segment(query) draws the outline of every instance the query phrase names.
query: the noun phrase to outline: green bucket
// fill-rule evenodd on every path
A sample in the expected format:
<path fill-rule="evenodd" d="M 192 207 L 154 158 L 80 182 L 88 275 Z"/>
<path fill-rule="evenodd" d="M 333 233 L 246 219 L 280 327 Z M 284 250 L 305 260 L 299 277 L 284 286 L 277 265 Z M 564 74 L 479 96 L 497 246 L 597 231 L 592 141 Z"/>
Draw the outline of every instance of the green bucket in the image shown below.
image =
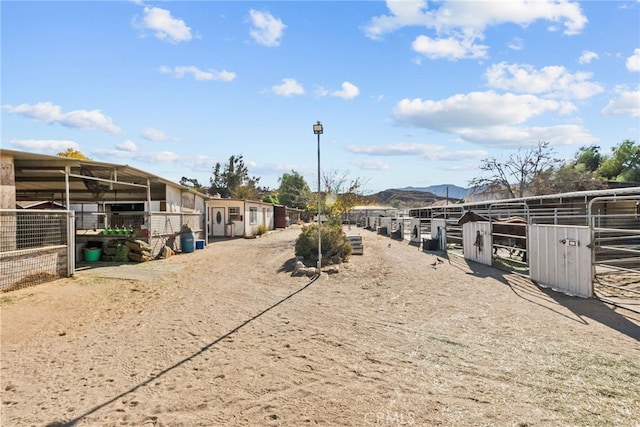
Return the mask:
<path fill-rule="evenodd" d="M 99 261 L 101 257 L 102 249 L 98 248 L 85 248 L 84 251 L 84 257 L 85 261 L 90 262 L 94 262 Z"/>

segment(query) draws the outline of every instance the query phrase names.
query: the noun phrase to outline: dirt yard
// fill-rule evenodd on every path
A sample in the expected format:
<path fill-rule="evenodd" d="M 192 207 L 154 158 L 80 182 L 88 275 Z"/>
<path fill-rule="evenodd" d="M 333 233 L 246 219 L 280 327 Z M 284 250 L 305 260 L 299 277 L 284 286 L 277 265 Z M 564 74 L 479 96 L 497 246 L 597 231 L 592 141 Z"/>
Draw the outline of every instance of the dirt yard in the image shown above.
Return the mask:
<path fill-rule="evenodd" d="M 354 257 L 335 274 L 325 274 L 317 280 L 290 274 L 298 226 L 260 238 L 217 241 L 193 253 L 141 264 L 82 270 L 72 278 L 1 294 L 1 426 L 17 426 L 555 426 L 640 426 L 640 315 L 593 300 L 568 297 L 536 286 L 526 279 L 444 254 L 426 253 L 416 247 L 355 227 L 349 232 L 363 235 L 364 255 Z"/>

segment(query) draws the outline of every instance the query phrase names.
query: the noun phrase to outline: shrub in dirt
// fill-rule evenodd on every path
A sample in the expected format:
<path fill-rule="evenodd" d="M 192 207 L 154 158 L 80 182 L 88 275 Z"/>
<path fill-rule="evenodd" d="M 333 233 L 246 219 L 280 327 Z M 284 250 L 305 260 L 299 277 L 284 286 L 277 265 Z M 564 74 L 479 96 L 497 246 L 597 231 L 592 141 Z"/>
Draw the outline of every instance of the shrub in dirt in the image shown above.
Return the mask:
<path fill-rule="evenodd" d="M 268 228 L 264 225 L 260 224 L 262 225 L 259 225 L 258 229 L 256 234 L 259 236 L 266 235 L 268 232 Z"/>
<path fill-rule="evenodd" d="M 342 226 L 331 226 L 327 224 L 323 224 L 321 230 L 321 242 L 322 264 L 337 264 L 348 259 L 352 252 L 352 248 L 351 244 L 342 230 Z M 302 258 L 307 261 L 317 262 L 318 242 L 318 232 L 317 223 L 312 225 L 304 226 L 301 233 L 296 241 L 295 250 L 295 255 Z"/>

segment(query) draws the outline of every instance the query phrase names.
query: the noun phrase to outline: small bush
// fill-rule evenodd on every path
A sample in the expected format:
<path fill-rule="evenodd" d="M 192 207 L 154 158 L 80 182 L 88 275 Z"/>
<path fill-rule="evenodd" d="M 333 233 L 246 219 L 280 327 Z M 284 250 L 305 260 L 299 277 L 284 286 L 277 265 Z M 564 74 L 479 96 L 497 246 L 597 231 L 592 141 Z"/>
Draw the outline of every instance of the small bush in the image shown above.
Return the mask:
<path fill-rule="evenodd" d="M 327 224 L 323 224 L 321 230 L 321 240 L 322 264 L 336 264 L 345 261 L 352 254 L 352 248 L 351 244 L 342 230 L 342 226 L 332 226 Z M 295 250 L 295 255 L 309 261 L 317 262 L 318 236 L 318 231 L 317 224 L 313 224 L 308 226 L 304 226 L 300 235 L 296 241 Z"/>
<path fill-rule="evenodd" d="M 268 233 L 268 229 L 264 224 L 263 226 L 262 224 L 258 226 L 257 235 L 260 236 L 264 235 Z"/>

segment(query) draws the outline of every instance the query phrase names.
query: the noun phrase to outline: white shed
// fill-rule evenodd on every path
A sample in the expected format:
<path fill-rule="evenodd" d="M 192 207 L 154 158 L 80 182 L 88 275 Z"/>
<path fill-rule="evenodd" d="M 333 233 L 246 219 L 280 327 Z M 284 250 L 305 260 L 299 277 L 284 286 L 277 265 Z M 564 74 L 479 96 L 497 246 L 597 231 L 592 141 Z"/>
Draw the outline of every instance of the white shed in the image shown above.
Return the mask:
<path fill-rule="evenodd" d="M 208 201 L 207 204 L 209 222 L 208 227 L 208 235 L 212 237 L 251 237 L 257 235 L 258 229 L 261 225 L 265 226 L 268 230 L 274 230 L 274 208 L 273 204 L 259 201 L 252 201 L 240 199 L 231 199 L 215 198 Z"/>

